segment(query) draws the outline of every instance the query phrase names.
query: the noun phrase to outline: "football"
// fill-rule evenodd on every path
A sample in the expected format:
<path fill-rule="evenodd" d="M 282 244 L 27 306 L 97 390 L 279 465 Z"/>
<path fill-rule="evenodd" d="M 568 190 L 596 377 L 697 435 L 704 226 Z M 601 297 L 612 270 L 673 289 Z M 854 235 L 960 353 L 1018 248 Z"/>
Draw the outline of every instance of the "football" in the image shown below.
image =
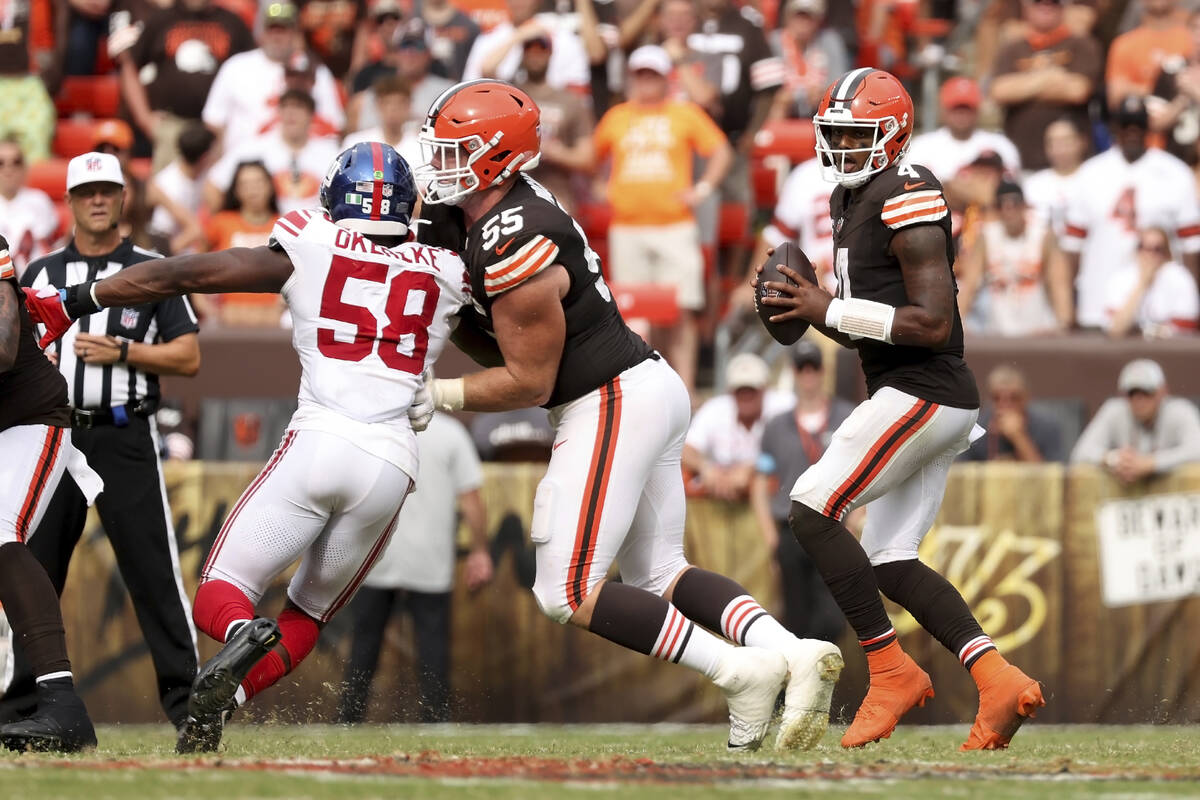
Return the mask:
<path fill-rule="evenodd" d="M 762 272 L 759 276 L 755 294 L 755 306 L 761 321 L 770 335 L 781 344 L 790 345 L 794 343 L 806 332 L 810 325 L 808 321 L 799 319 L 776 323 L 770 321 L 770 317 L 785 311 L 781 307 L 764 304 L 761 300 L 768 295 L 778 296 L 778 292 L 770 292 L 762 287 L 768 281 L 785 282 L 796 286 L 794 281 L 782 274 L 779 269 L 779 265 L 785 265 L 812 283 L 817 284 L 817 276 L 811 262 L 802 250 L 788 241 L 778 247 L 765 264 Z"/>

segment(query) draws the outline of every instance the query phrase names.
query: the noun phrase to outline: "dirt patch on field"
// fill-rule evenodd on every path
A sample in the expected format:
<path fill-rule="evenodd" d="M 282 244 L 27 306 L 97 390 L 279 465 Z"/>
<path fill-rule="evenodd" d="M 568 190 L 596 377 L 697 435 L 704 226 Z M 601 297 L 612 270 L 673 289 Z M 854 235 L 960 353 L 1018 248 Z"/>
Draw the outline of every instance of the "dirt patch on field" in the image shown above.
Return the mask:
<path fill-rule="evenodd" d="M 824 763 L 805 765 L 714 763 L 709 764 L 663 763 L 652 760 L 621 757 L 600 760 L 562 759 L 518 756 L 500 757 L 450 757 L 431 751 L 410 754 L 339 759 L 128 759 L 16 760 L 3 765 L 12 768 L 61 768 L 95 770 L 216 770 L 402 777 L 434 780 L 485 779 L 595 783 L 692 784 L 826 780 L 830 781 L 938 778 L 977 779 L 996 778 L 1082 781 L 1135 780 L 1195 781 L 1200 776 L 1189 771 L 1168 772 L 1146 769 L 1110 769 L 1064 762 L 1035 766 L 981 767 L 962 765 L 879 763 L 864 765 Z"/>

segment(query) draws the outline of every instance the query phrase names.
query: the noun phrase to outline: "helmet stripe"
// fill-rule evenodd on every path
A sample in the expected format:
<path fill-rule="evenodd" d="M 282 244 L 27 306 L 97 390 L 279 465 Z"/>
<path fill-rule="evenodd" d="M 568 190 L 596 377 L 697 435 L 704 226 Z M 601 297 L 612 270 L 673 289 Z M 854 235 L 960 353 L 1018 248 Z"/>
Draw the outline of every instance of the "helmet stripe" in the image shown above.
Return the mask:
<path fill-rule="evenodd" d="M 444 90 L 434 101 L 431 105 L 427 113 L 427 118 L 431 120 L 435 119 L 445 104 L 460 91 L 470 86 L 485 83 L 497 83 L 496 79 L 481 78 L 462 82 L 451 86 Z"/>
<path fill-rule="evenodd" d="M 372 157 L 373 173 L 372 206 L 370 219 L 377 220 L 381 218 L 380 210 L 382 202 L 383 174 L 384 164 L 382 148 L 380 142 L 370 142 Z"/>
<path fill-rule="evenodd" d="M 851 71 L 845 74 L 839 81 L 831 95 L 831 100 L 840 101 L 847 101 L 851 100 L 862 81 L 875 68 L 867 67 L 863 67 Z"/>

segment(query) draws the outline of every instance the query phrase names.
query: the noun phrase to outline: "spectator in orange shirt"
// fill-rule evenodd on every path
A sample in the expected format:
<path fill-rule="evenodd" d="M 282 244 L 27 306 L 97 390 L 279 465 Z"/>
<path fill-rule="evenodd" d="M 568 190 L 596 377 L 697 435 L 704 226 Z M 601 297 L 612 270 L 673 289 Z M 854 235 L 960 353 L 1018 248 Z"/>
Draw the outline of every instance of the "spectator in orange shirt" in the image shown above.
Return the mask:
<path fill-rule="evenodd" d="M 610 276 L 614 282 L 667 284 L 675 287 L 677 301 L 684 314 L 672 333 L 667 357 L 690 391 L 694 390 L 697 348 L 697 315 L 704 307 L 704 263 L 694 209 L 720 184 L 732 161 L 732 150 L 722 131 L 700 107 L 691 102 L 669 99 L 668 77 L 672 67 L 671 58 L 661 46 L 646 45 L 629 55 L 629 101 L 607 111 L 594 133 L 596 162 L 613 159 L 607 192 L 614 214 L 609 234 Z M 708 159 L 700 180 L 693 182 L 693 162 L 697 154 Z"/>
<path fill-rule="evenodd" d="M 221 250 L 233 247 L 253 247 L 266 245 L 279 214 L 274 181 L 266 166 L 260 161 L 249 161 L 238 164 L 221 210 L 210 219 L 207 228 L 209 243 L 211 250 Z M 207 295 L 196 296 L 202 300 L 200 310 L 206 316 L 217 319 L 224 325 L 270 327 L 278 326 L 282 309 L 279 294 L 230 293 L 218 297 Z"/>
<path fill-rule="evenodd" d="M 1127 95 L 1147 95 L 1152 91 L 1164 61 L 1173 56 L 1189 56 L 1193 43 L 1177 0 L 1143 0 L 1141 25 L 1114 39 L 1109 49 L 1106 73 L 1106 86 L 1109 108 L 1117 107 Z"/>

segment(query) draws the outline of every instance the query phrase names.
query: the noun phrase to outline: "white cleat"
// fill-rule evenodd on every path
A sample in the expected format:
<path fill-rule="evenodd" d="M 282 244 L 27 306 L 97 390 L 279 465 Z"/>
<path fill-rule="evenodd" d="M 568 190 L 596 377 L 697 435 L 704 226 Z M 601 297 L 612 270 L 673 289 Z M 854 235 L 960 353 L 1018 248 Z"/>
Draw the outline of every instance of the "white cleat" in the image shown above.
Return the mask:
<path fill-rule="evenodd" d="M 798 639 L 785 653 L 788 666 L 788 676 L 783 714 L 776 741 L 776 749 L 806 750 L 815 746 L 827 731 L 833 690 L 844 665 L 843 658 L 838 647 L 832 643 L 813 639 Z"/>
<path fill-rule="evenodd" d="M 713 682 L 724 692 L 729 709 L 730 731 L 727 746 L 730 752 L 757 750 L 765 737 L 774 711 L 776 701 L 788 674 L 788 660 L 779 653 L 755 647 L 736 647 L 731 649 L 720 665 Z"/>

